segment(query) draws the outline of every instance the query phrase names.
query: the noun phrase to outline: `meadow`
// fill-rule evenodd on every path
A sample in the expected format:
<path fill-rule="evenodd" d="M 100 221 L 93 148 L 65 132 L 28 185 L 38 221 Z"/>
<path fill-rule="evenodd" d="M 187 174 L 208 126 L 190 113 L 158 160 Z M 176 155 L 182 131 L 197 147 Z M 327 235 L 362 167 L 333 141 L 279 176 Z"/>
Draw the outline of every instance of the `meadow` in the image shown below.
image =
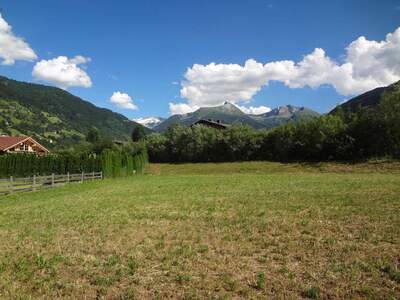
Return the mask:
<path fill-rule="evenodd" d="M 400 162 L 373 162 L 355 165 L 333 164 L 286 164 L 263 162 L 214 164 L 150 164 L 144 176 L 113 179 L 70 185 L 43 191 L 8 195 L 0 198 L 0 299 L 6 299 L 250 299 L 400 299 Z"/>

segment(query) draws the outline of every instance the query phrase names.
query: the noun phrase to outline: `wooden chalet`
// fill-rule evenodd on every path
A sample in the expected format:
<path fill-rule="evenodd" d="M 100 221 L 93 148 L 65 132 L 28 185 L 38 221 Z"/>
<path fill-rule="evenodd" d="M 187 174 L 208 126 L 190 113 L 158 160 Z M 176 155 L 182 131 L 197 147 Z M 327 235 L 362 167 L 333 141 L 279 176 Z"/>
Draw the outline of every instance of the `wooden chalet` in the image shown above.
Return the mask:
<path fill-rule="evenodd" d="M 47 149 L 32 138 L 27 136 L 0 136 L 0 154 L 9 153 L 30 153 L 40 155 L 47 155 L 50 151 Z"/>
<path fill-rule="evenodd" d="M 205 119 L 200 119 L 192 124 L 191 126 L 200 125 L 211 127 L 215 129 L 217 129 L 221 130 L 226 129 L 229 125 L 223 123 L 219 120 Z"/>

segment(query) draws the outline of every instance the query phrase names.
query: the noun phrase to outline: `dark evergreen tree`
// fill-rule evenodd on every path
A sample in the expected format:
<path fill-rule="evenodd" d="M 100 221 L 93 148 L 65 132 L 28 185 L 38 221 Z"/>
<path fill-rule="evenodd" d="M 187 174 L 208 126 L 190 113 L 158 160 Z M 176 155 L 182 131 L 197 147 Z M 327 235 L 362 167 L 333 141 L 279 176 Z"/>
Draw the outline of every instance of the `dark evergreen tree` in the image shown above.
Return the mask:
<path fill-rule="evenodd" d="M 100 136 L 99 131 L 95 128 L 91 128 L 88 132 L 86 136 L 86 141 L 90 143 L 95 144 L 99 142 L 100 140 Z"/>
<path fill-rule="evenodd" d="M 146 134 L 145 130 L 143 126 L 135 126 L 133 130 L 131 136 L 132 141 L 134 142 L 138 142 L 144 139 L 146 135 Z"/>

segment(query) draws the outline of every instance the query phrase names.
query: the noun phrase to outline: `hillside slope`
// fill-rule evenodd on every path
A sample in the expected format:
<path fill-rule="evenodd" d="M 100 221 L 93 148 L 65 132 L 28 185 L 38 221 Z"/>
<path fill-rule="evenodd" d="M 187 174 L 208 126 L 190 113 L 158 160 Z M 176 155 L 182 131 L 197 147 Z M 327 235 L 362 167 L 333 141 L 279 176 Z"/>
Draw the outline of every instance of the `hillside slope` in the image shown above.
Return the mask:
<path fill-rule="evenodd" d="M 377 106 L 380 103 L 385 92 L 389 92 L 393 91 L 398 88 L 400 88 L 400 80 L 388 86 L 376 88 L 360 95 L 355 97 L 340 105 L 334 108 L 329 114 L 333 114 L 337 111 L 339 107 L 343 109 L 343 111 L 348 112 L 355 112 L 361 107 L 365 108 L 366 107 L 372 108 Z"/>
<path fill-rule="evenodd" d="M 108 137 L 112 139 L 128 139 L 132 130 L 136 126 L 142 126 L 137 123 L 130 120 L 124 116 L 107 109 L 97 107 L 91 103 L 83 100 L 59 88 L 35 84 L 16 81 L 0 76 L 0 128 L 1 134 L 6 134 L 19 135 L 23 134 L 32 136 L 48 147 L 61 147 L 81 141 L 89 129 L 93 127 L 97 128 L 102 136 Z"/>

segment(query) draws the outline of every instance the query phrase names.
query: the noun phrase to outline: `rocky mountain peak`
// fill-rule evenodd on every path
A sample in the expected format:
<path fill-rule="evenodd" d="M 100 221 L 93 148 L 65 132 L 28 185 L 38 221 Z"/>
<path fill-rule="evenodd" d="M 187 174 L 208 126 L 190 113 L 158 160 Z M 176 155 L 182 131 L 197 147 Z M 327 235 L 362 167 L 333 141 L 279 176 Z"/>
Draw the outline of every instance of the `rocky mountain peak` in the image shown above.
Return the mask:
<path fill-rule="evenodd" d="M 223 105 L 223 108 L 229 110 L 237 110 L 238 108 L 233 104 L 231 102 L 225 101 Z"/>
<path fill-rule="evenodd" d="M 284 106 L 280 106 L 271 110 L 270 112 L 264 114 L 262 115 L 266 117 L 275 116 L 285 116 L 290 115 L 299 111 L 304 110 L 304 107 L 298 107 L 291 105 L 286 105 Z"/>

